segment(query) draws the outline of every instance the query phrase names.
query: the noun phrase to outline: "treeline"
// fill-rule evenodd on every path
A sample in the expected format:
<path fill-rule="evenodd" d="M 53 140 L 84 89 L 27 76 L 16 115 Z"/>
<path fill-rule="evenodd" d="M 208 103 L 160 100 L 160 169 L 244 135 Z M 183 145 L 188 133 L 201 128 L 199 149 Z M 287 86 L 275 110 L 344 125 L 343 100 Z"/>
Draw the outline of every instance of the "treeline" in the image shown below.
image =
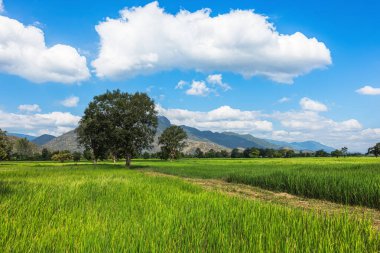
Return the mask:
<path fill-rule="evenodd" d="M 233 149 L 232 151 L 222 150 L 218 151 L 211 149 L 205 153 L 201 149 L 197 148 L 193 154 L 178 153 L 177 158 L 282 158 L 305 157 L 339 157 L 343 156 L 348 157 L 356 157 L 363 156 L 369 154 L 355 153 L 344 153 L 334 151 L 330 153 L 326 152 L 323 150 L 319 150 L 315 152 L 304 151 L 296 152 L 294 150 L 286 149 L 274 150 L 276 149 L 269 149 L 247 148 L 243 150 L 241 149 Z M 151 153 L 145 152 L 137 157 L 147 159 L 166 159 L 162 152 Z"/>

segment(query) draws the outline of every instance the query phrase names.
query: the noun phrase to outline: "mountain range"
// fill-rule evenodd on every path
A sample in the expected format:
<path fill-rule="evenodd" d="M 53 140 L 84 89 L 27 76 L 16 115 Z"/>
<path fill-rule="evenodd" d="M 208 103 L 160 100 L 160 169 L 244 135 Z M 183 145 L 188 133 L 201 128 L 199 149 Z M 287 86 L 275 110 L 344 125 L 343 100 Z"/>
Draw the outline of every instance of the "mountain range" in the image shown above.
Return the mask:
<path fill-rule="evenodd" d="M 192 127 L 182 125 L 181 127 L 186 131 L 188 135 L 187 146 L 184 151 L 186 153 L 193 153 L 198 148 L 205 152 L 211 149 L 218 151 L 225 150 L 229 151 L 234 148 L 238 148 L 242 149 L 256 147 L 254 148 L 266 149 L 264 148 L 277 149 L 286 148 L 301 151 L 315 151 L 323 149 L 327 152 L 335 151 L 335 148 L 327 146 L 315 141 L 293 142 L 288 142 L 257 138 L 249 134 L 240 134 L 232 132 L 222 132 L 202 131 Z M 73 130 L 57 137 L 50 135 L 44 135 L 37 137 L 10 133 L 10 135 L 24 138 L 25 137 L 37 145 L 43 148 L 46 148 L 52 151 L 59 150 L 82 151 L 82 148 L 78 146 L 76 132 Z M 171 122 L 165 117 L 159 115 L 158 122 L 158 126 L 157 131 L 151 152 L 155 152 L 159 151 L 158 138 L 167 127 L 171 126 Z"/>

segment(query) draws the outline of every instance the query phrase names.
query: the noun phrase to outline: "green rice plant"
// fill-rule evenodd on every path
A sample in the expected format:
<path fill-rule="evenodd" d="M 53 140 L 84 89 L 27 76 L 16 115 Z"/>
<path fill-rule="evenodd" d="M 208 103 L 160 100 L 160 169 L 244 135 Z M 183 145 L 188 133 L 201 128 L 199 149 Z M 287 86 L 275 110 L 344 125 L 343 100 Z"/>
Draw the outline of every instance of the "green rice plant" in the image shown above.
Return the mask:
<path fill-rule="evenodd" d="M 354 205 L 360 205 L 380 209 L 380 160 L 375 158 L 297 158 L 293 159 L 213 159 L 183 160 L 176 163 L 152 162 L 139 161 L 141 166 L 149 166 L 151 170 L 160 172 L 188 177 L 203 178 L 216 178 L 223 179 L 229 182 L 240 183 L 256 186 L 271 190 L 286 192 L 297 195 L 312 198 L 323 199 L 339 203 Z"/>
<path fill-rule="evenodd" d="M 0 252 L 201 252 L 378 252 L 380 248 L 380 237 L 378 232 L 374 230 L 369 220 L 340 214 L 331 215 L 289 208 L 273 204 L 226 196 L 222 194 L 208 191 L 177 178 L 149 176 L 138 171 L 124 169 L 123 167 L 104 164 L 96 166 L 81 164 L 76 166 L 71 164 L 61 165 L 45 163 L 0 164 L 0 182 L 5 191 L 0 191 Z"/>

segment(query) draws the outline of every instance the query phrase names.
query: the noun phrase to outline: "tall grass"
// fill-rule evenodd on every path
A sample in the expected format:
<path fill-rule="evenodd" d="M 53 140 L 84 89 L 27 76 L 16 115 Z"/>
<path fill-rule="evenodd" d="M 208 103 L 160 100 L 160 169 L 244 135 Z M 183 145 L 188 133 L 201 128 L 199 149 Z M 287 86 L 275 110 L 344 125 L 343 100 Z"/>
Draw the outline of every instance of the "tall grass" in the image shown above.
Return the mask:
<path fill-rule="evenodd" d="M 342 158 L 338 159 L 334 158 L 309 158 L 303 159 L 257 159 L 235 160 L 185 160 L 175 163 L 166 163 L 148 162 L 140 161 L 141 165 L 149 166 L 156 171 L 190 177 L 213 178 L 219 178 L 231 182 L 242 183 L 267 189 L 278 191 L 284 191 L 289 193 L 312 198 L 323 199 L 339 203 L 354 205 L 360 205 L 380 209 L 380 160 L 375 158 Z"/>
<path fill-rule="evenodd" d="M 178 179 L 147 176 L 139 172 L 127 170 L 110 165 L 100 165 L 96 167 L 88 165 L 53 166 L 49 164 L 24 164 L 19 166 L 14 165 L 0 165 L 0 180 L 7 191 L 0 192 L 0 248 L 2 252 L 91 252 L 96 251 L 109 252 L 273 252 L 376 252 L 380 250 L 380 237 L 368 221 L 341 215 L 328 216 L 321 214 L 293 209 L 266 203 L 230 197 L 216 193 L 207 192 L 198 187 Z"/>

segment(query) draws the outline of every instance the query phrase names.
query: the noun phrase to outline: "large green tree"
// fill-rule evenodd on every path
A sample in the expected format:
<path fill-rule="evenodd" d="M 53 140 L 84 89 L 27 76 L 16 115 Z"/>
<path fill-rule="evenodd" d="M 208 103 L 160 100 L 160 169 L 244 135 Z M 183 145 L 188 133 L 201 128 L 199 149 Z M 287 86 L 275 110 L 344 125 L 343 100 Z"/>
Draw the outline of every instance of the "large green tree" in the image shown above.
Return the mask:
<path fill-rule="evenodd" d="M 161 146 L 161 151 L 164 156 L 162 157 L 172 160 L 178 158 L 179 153 L 181 152 L 186 145 L 187 134 L 183 129 L 182 127 L 176 126 L 171 126 L 167 128 L 166 128 L 163 132 L 159 138 L 159 143 Z"/>
<path fill-rule="evenodd" d="M 105 157 L 109 151 L 115 157 L 122 157 L 126 159 L 126 166 L 130 167 L 132 157 L 142 152 L 142 150 L 151 148 L 157 128 L 157 113 L 155 109 L 154 101 L 144 93 L 136 93 L 134 94 L 124 93 L 119 90 L 111 91 L 107 91 L 104 95 L 96 96 L 86 109 L 83 117 L 80 122 L 77 132 L 79 141 L 85 148 L 92 150 L 95 161 L 100 158 Z"/>
<path fill-rule="evenodd" d="M 10 142 L 7 137 L 6 132 L 7 131 L 2 131 L 0 128 L 0 161 L 4 160 L 9 159 L 11 154 L 12 148 L 12 146 Z"/>

